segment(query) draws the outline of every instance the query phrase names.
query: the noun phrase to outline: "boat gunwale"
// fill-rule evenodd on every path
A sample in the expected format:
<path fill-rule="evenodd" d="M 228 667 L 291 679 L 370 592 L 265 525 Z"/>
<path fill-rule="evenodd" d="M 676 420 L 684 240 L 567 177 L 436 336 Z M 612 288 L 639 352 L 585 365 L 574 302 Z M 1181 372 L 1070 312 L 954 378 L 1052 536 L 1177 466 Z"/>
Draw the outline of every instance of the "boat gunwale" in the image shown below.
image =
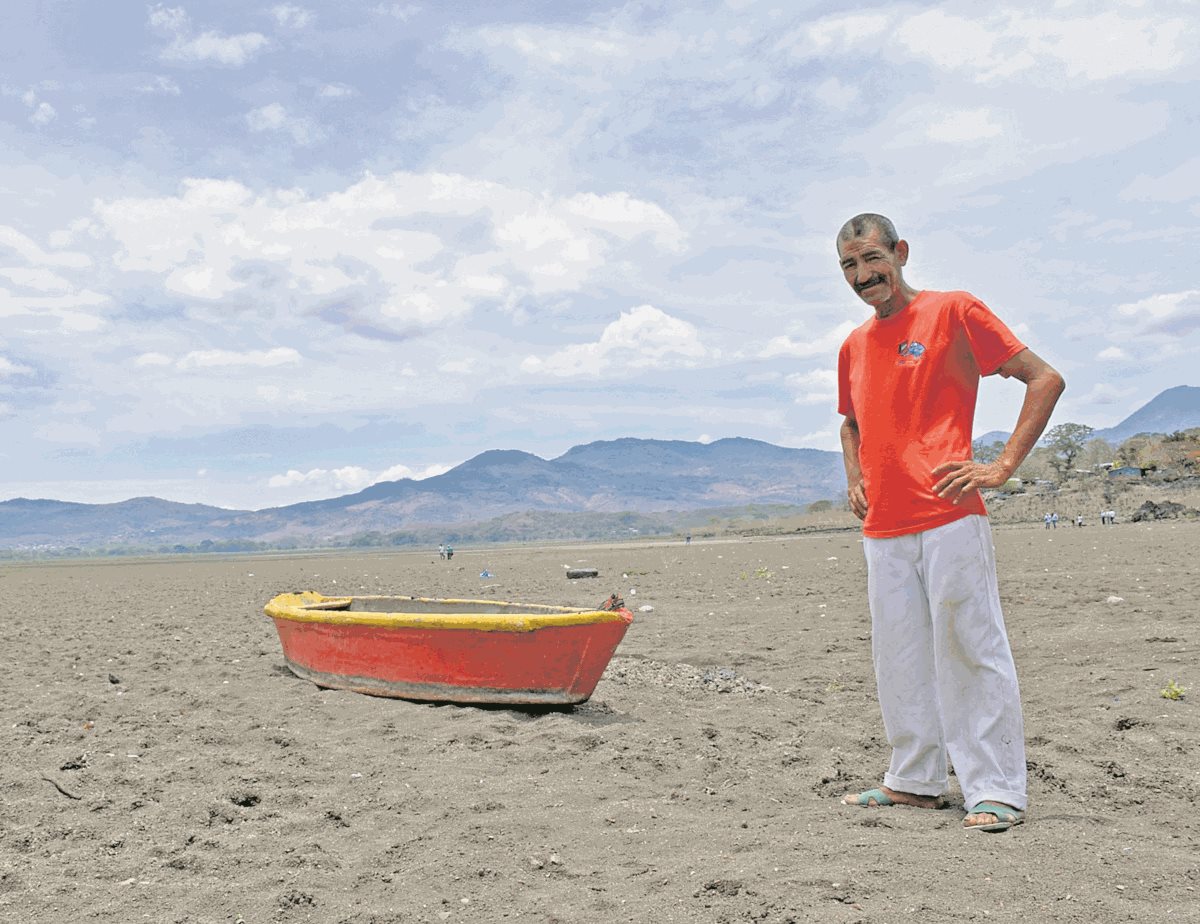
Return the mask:
<path fill-rule="evenodd" d="M 386 628 L 440 629 L 511 632 L 528 632 L 543 628 L 593 625 L 617 621 L 632 622 L 632 612 L 623 608 L 607 610 L 564 607 L 541 604 L 519 604 L 502 601 L 443 598 L 407 597 L 395 595 L 352 595 L 331 597 L 312 591 L 275 595 L 263 609 L 269 618 L 336 626 L 364 626 Z M 520 612 L 502 613 L 469 612 L 447 613 L 425 613 L 393 611 L 349 610 L 355 600 L 408 600 L 415 603 L 489 607 L 513 607 Z"/>

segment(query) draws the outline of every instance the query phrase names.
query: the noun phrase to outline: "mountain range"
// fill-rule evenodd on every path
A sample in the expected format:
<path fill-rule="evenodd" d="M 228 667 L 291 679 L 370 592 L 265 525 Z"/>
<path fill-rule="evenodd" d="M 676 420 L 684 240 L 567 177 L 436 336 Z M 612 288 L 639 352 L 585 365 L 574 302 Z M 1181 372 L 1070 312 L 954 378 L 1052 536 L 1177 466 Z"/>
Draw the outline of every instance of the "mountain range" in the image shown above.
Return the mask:
<path fill-rule="evenodd" d="M 260 510 L 235 510 L 142 497 L 111 504 L 89 504 L 22 498 L 0 502 L 0 549 L 31 550 L 130 548 L 143 550 L 252 547 L 343 544 L 366 535 L 379 536 L 497 519 L 496 535 L 504 536 L 503 521 L 516 515 L 575 514 L 602 518 L 633 511 L 640 514 L 767 505 L 803 506 L 819 500 L 841 499 L 846 484 L 840 453 L 810 449 L 793 449 L 745 438 L 728 438 L 709 443 L 626 438 L 579 445 L 551 461 L 519 450 L 490 450 L 441 475 L 425 479 L 381 482 L 351 495 Z M 1181 386 L 1164 391 L 1116 426 L 1092 434 L 1115 443 L 1141 432 L 1167 433 L 1200 426 L 1200 387 Z M 1008 435 L 995 431 L 979 439 L 1006 439 Z"/>
<path fill-rule="evenodd" d="M 704 443 L 625 438 L 577 446 L 552 461 L 518 450 L 493 450 L 482 453 L 443 474 L 426 479 L 380 482 L 351 495 L 255 511 L 226 509 L 197 504 L 181 504 L 150 497 L 97 505 L 20 498 L 0 503 L 0 548 L 87 548 L 125 546 L 156 548 L 237 542 L 323 546 L 366 533 L 385 533 L 437 525 L 476 522 L 530 511 L 612 513 L 725 508 L 757 504 L 802 505 L 839 496 L 844 490 L 844 473 L 840 453 L 809 449 L 793 449 L 739 437 Z"/>

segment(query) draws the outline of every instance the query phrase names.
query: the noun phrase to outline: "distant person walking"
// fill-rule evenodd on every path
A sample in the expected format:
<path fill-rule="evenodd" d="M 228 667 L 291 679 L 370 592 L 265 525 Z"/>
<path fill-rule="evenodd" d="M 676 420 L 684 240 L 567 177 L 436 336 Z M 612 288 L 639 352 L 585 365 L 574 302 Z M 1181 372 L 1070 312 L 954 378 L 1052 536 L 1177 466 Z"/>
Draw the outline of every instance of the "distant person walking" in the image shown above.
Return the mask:
<path fill-rule="evenodd" d="M 845 796 L 843 802 L 864 806 L 904 804 L 938 808 L 949 786 L 947 755 L 953 766 L 967 805 L 964 827 L 980 830 L 1005 830 L 1023 821 L 1027 798 L 1023 724 L 1017 679 L 997 593 L 993 544 L 980 489 L 1001 486 L 1012 476 L 1039 438 L 1064 387 L 1063 377 L 1030 350 L 980 301 L 963 291 L 942 292 L 913 289 L 902 276 L 910 250 L 886 217 L 866 213 L 849 220 L 837 234 L 837 252 L 845 279 L 874 314 L 846 338 L 838 357 L 838 385 L 841 437 L 851 510 L 862 520 L 874 664 L 885 731 L 893 753 L 881 787 Z M 971 438 L 979 377 L 996 373 L 1025 383 L 1025 397 L 1013 432 L 999 457 L 990 463 L 972 461 Z"/>

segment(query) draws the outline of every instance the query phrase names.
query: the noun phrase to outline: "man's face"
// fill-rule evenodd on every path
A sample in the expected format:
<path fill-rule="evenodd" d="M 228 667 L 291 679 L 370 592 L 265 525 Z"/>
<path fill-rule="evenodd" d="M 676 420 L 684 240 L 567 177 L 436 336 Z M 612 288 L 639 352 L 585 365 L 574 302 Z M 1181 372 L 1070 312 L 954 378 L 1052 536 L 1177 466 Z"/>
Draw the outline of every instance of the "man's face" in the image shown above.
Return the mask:
<path fill-rule="evenodd" d="M 894 298 L 903 300 L 903 283 L 902 268 L 907 261 L 908 249 L 906 241 L 898 241 L 894 250 L 881 240 L 878 229 L 872 228 L 866 234 L 847 241 L 838 241 L 840 263 L 846 280 L 863 301 L 875 308 L 887 303 Z"/>

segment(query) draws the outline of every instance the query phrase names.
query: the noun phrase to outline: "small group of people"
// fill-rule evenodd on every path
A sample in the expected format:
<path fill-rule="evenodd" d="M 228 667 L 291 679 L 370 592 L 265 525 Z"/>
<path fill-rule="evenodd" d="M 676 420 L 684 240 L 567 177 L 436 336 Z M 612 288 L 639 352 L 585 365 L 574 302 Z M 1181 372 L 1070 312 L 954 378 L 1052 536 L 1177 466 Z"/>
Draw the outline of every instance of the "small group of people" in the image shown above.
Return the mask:
<path fill-rule="evenodd" d="M 438 548 L 439 556 L 442 560 L 449 560 L 453 558 L 454 552 L 453 547 L 447 544 L 440 544 Z"/>
<path fill-rule="evenodd" d="M 1043 519 L 1045 529 L 1056 529 L 1059 521 L 1059 515 L 1055 512 L 1045 513 Z M 1103 511 L 1099 514 L 1101 525 L 1111 525 L 1115 524 L 1116 511 Z M 1073 523 L 1077 527 L 1084 527 L 1086 524 L 1084 515 L 1080 514 L 1075 516 Z"/>

